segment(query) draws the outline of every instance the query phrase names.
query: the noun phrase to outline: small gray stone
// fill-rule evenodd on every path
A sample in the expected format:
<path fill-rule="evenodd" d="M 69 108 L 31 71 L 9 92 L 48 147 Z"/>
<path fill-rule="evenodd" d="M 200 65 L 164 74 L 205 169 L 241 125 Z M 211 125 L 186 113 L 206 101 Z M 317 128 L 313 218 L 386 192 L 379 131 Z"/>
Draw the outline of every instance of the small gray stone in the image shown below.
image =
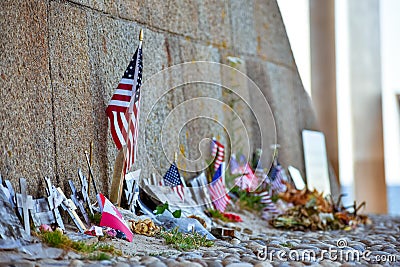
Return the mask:
<path fill-rule="evenodd" d="M 245 257 L 241 257 L 241 261 L 244 262 L 250 263 L 257 258 L 254 256 L 243 256 Z"/>
<path fill-rule="evenodd" d="M 151 256 L 143 256 L 140 261 L 143 264 L 148 265 L 154 262 L 159 261 L 159 259 L 155 257 Z"/>
<path fill-rule="evenodd" d="M 217 257 L 219 254 L 213 251 L 207 251 L 203 253 L 203 257 Z"/>
<path fill-rule="evenodd" d="M 194 258 L 196 259 L 191 259 L 193 260 L 191 261 L 199 264 L 203 266 L 203 267 L 207 267 L 208 265 L 205 261 L 199 258 Z"/>
<path fill-rule="evenodd" d="M 234 263 L 240 263 L 240 260 L 237 258 L 232 257 L 229 257 L 225 258 L 223 261 L 222 259 L 222 263 L 224 266 Z"/>
<path fill-rule="evenodd" d="M 4 264 L 3 266 L 16 266 L 21 267 L 19 266 L 24 267 L 34 267 L 36 265 L 34 261 L 23 260 L 21 261 L 13 262 L 8 265 Z"/>
<path fill-rule="evenodd" d="M 276 240 L 272 240 L 267 244 L 270 245 L 280 245 L 283 243 L 280 241 Z"/>
<path fill-rule="evenodd" d="M 226 247 L 230 247 L 231 244 L 228 242 L 221 240 L 217 240 L 216 242 L 215 240 L 215 245 L 218 246 Z"/>
<path fill-rule="evenodd" d="M 299 250 L 297 249 L 312 250 L 316 251 L 321 250 L 318 247 L 311 245 L 301 244 L 292 248 L 293 249 Z"/>
<path fill-rule="evenodd" d="M 75 259 L 71 261 L 69 265 L 69 267 L 79 267 L 84 266 L 84 263 L 80 260 Z"/>
<path fill-rule="evenodd" d="M 239 239 L 235 238 L 234 238 L 229 242 L 234 245 L 238 245 L 241 241 Z"/>
<path fill-rule="evenodd" d="M 395 249 L 393 248 L 387 248 L 382 251 L 392 254 L 395 254 L 399 252 Z"/>
<path fill-rule="evenodd" d="M 82 256 L 79 254 L 72 251 L 69 251 L 65 258 L 68 259 L 72 260 L 75 259 L 80 259 Z"/>
<path fill-rule="evenodd" d="M 333 267 L 342 265 L 340 263 L 329 260 L 324 260 L 319 263 L 322 266 L 331 267 L 331 266 Z"/>
<path fill-rule="evenodd" d="M 130 267 L 130 265 L 124 262 L 117 262 L 117 263 L 112 266 L 114 267 Z"/>
<path fill-rule="evenodd" d="M 184 262 L 179 262 L 174 266 L 179 267 L 204 267 L 200 264 L 195 262 L 186 261 L 182 261 Z"/>
<path fill-rule="evenodd" d="M 218 261 L 214 261 L 206 260 L 208 261 L 204 261 L 206 262 L 208 267 L 223 267 L 222 263 Z"/>
<path fill-rule="evenodd" d="M 165 264 L 170 267 L 176 266 L 177 263 L 178 265 L 178 262 L 176 260 L 172 259 L 168 259 L 164 261 Z"/>
<path fill-rule="evenodd" d="M 202 253 L 198 252 L 188 252 L 190 253 L 185 253 L 185 254 L 181 256 L 181 258 L 186 259 L 193 259 L 200 258 L 202 257 Z"/>
<path fill-rule="evenodd" d="M 237 255 L 239 254 L 237 250 L 233 248 L 229 248 L 225 249 L 222 249 L 223 252 L 231 255 Z"/>
<path fill-rule="evenodd" d="M 160 261 L 155 261 L 157 262 L 154 262 L 150 264 L 146 265 L 149 267 L 166 267 L 168 266 L 164 263 Z"/>
<path fill-rule="evenodd" d="M 370 250 L 373 251 L 380 251 L 382 249 L 383 245 L 374 245 L 370 247 Z"/>
<path fill-rule="evenodd" d="M 232 263 L 225 266 L 227 267 L 253 267 L 253 265 L 249 263 L 240 262 L 238 263 Z"/>
<path fill-rule="evenodd" d="M 356 245 L 352 245 L 351 248 L 352 248 L 359 251 L 363 252 L 365 249 L 365 247 L 364 246 Z"/>
<path fill-rule="evenodd" d="M 255 264 L 254 267 L 272 267 L 272 264 L 268 262 L 264 261 L 265 262 L 260 262 Z"/>

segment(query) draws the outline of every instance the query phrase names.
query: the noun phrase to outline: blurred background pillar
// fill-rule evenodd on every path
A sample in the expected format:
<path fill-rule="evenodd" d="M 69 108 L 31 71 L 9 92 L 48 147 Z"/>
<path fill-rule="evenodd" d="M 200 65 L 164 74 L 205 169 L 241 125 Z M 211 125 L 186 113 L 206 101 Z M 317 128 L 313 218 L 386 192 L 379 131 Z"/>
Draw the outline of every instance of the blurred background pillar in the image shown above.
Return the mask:
<path fill-rule="evenodd" d="M 366 200 L 367 204 L 366 211 L 372 213 L 387 213 L 387 203 L 384 164 L 382 112 L 380 37 L 380 19 L 379 0 L 348 0 L 349 38 L 349 50 L 350 64 L 349 68 L 350 72 L 351 118 L 353 131 L 354 175 L 354 181 L 355 199 L 359 202 Z"/>
<path fill-rule="evenodd" d="M 338 147 L 337 116 L 336 85 L 335 43 L 335 0 L 310 0 L 310 24 L 311 80 L 311 95 L 321 129 L 325 134 L 328 158 L 335 173 L 338 178 L 339 172 Z"/>

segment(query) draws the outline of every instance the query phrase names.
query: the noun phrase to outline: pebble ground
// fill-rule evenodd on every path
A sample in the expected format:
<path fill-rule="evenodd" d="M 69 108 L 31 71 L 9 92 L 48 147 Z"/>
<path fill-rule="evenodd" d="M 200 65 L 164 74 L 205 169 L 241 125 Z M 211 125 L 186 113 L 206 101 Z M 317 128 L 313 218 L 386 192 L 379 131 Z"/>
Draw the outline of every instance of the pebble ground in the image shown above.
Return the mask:
<path fill-rule="evenodd" d="M 113 244 L 124 251 L 126 257 L 117 257 L 110 260 L 98 261 L 93 261 L 85 259 L 80 255 L 73 252 L 68 252 L 58 249 L 45 247 L 37 249 L 40 244 L 35 244 L 30 247 L 14 250 L 0 250 L 0 266 L 113 266 L 118 267 L 139 266 L 162 267 L 168 266 L 197 267 L 206 266 L 214 267 L 229 266 L 227 267 L 298 266 L 400 266 L 400 217 L 380 216 L 370 216 L 374 224 L 360 227 L 349 231 L 327 231 L 309 232 L 276 230 L 266 225 L 262 233 L 250 235 L 243 234 L 241 239 L 221 240 L 216 241 L 215 246 L 210 248 L 201 248 L 195 251 L 183 252 L 175 250 L 164 244 L 161 239 L 145 237 L 136 235 L 133 244 L 137 248 L 130 251 L 122 246 L 128 246 L 125 241 L 115 240 Z"/>

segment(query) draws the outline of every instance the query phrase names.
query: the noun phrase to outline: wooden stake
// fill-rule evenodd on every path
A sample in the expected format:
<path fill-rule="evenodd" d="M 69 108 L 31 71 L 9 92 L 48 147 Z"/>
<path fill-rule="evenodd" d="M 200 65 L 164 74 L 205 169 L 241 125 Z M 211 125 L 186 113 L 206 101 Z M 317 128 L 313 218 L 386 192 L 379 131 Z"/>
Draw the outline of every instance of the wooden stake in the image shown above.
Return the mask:
<path fill-rule="evenodd" d="M 90 160 L 90 166 L 94 165 L 93 164 L 93 145 L 94 147 L 93 141 L 91 141 L 90 146 L 90 156 L 89 154 Z M 88 174 L 89 179 L 88 180 L 88 184 L 87 191 L 90 196 L 90 183 L 92 178 L 89 170 L 89 176 Z"/>
<path fill-rule="evenodd" d="M 122 193 L 123 182 L 124 176 L 123 170 L 124 166 L 126 151 L 126 147 L 123 147 L 118 153 L 114 166 L 113 178 L 112 179 L 110 196 L 110 200 L 113 204 L 117 204 L 119 206 L 120 204 Z"/>
<path fill-rule="evenodd" d="M 80 180 L 81 186 L 81 192 L 83 196 L 83 201 L 86 202 L 88 207 L 91 214 L 92 215 L 94 215 L 91 205 L 90 196 L 89 198 L 88 188 L 89 184 L 87 179 L 82 173 L 81 169 L 78 169 L 78 175 Z"/>
<path fill-rule="evenodd" d="M 85 209 L 84 208 L 83 203 L 84 203 L 83 199 L 79 198 L 79 196 L 74 184 L 72 180 L 70 180 L 68 181 L 72 192 L 71 196 L 71 200 L 74 202 L 75 206 L 76 206 L 80 209 L 81 213 L 82 214 L 87 225 L 90 226 L 90 221 L 87 213 Z"/>
<path fill-rule="evenodd" d="M 89 169 L 89 173 L 92 178 L 93 186 L 95 191 L 96 197 L 98 193 L 98 192 L 94 178 L 93 173 L 91 166 L 90 161 L 88 154 L 87 150 L 86 152 L 85 150 L 85 155 L 87 163 Z"/>

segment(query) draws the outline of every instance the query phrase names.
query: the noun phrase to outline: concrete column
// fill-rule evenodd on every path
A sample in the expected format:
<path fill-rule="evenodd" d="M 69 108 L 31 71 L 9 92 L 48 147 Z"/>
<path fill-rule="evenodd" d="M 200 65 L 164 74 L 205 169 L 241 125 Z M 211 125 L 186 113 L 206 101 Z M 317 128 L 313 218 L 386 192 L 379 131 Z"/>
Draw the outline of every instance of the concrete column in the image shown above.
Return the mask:
<path fill-rule="evenodd" d="M 383 137 L 381 91 L 381 72 L 379 0 L 348 0 L 349 30 L 350 83 L 351 97 L 351 115 L 353 132 L 354 180 L 355 197 L 358 202 L 367 201 L 367 212 L 376 213 L 387 213 L 387 205 L 384 164 Z"/>
<path fill-rule="evenodd" d="M 325 133 L 328 158 L 336 175 L 339 176 L 338 151 L 337 114 L 336 87 L 335 41 L 335 11 L 334 0 L 310 0 L 310 30 L 311 62 L 311 90 L 312 100 L 317 113 L 320 129 Z"/>

